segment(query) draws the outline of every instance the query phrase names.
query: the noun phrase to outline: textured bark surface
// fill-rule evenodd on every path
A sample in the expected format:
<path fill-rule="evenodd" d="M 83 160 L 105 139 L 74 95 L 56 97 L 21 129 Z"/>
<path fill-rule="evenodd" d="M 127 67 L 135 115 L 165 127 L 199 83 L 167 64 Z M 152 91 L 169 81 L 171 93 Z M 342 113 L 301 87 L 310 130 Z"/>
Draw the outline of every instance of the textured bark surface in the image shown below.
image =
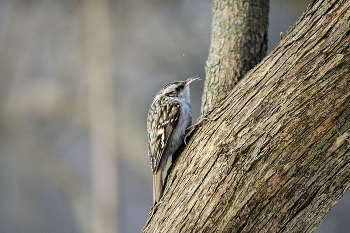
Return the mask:
<path fill-rule="evenodd" d="M 168 177 L 162 201 L 144 227 L 143 232 L 312 232 L 331 208 L 340 198 L 350 185 L 350 0 L 345 1 L 319 1 L 311 4 L 301 18 L 275 49 L 236 86 L 232 92 L 209 113 L 210 122 L 206 123 L 195 132 L 190 141 L 176 160 Z"/>
<path fill-rule="evenodd" d="M 267 50 L 268 22 L 269 0 L 237 0 L 233 1 L 225 0 L 214 0 L 213 7 L 213 17 L 211 42 L 208 59 L 206 66 L 206 77 L 203 94 L 201 114 L 205 115 L 208 111 L 212 110 L 216 103 L 224 98 L 231 92 L 233 88 L 246 74 L 250 70 L 256 65 L 265 57 Z"/>

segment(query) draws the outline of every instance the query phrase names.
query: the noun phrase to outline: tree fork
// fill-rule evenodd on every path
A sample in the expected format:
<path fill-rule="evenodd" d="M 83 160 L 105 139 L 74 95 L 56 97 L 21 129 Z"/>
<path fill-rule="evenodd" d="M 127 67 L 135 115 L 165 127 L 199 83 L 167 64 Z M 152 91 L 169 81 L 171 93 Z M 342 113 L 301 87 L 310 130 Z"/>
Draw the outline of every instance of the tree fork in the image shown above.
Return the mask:
<path fill-rule="evenodd" d="M 239 82 L 224 100 L 217 103 L 207 117 L 211 120 L 196 131 L 188 144 L 176 160 L 168 177 L 162 201 L 144 227 L 143 232 L 313 232 L 330 209 L 340 198 L 350 185 L 350 0 L 342 1 L 320 1 L 313 2 L 287 35 L 271 53 Z"/>

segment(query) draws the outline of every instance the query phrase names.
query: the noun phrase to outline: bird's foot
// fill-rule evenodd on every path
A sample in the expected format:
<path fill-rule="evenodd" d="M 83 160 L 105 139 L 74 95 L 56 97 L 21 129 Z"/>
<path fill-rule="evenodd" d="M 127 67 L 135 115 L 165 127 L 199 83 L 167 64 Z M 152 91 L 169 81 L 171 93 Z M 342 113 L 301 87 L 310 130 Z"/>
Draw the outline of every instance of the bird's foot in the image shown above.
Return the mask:
<path fill-rule="evenodd" d="M 209 118 L 203 117 L 199 118 L 198 118 L 196 123 L 188 127 L 186 130 L 189 130 L 184 139 L 185 146 L 186 144 L 187 146 L 186 139 L 196 128 L 198 126 L 202 124 L 204 120 L 209 121 Z"/>

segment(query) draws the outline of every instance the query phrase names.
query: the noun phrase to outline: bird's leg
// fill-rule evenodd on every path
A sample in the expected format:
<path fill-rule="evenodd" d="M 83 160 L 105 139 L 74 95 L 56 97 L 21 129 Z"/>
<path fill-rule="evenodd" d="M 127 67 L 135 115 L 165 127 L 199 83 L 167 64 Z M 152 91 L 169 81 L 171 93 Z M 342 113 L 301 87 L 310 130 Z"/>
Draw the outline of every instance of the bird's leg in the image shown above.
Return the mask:
<path fill-rule="evenodd" d="M 204 120 L 210 121 L 208 120 L 210 119 L 205 117 L 201 117 L 199 118 L 198 118 L 196 123 L 188 127 L 186 130 L 189 130 L 185 137 L 184 136 L 184 141 L 185 145 L 187 145 L 186 140 L 186 139 L 196 128 L 198 126 L 202 124 Z"/>

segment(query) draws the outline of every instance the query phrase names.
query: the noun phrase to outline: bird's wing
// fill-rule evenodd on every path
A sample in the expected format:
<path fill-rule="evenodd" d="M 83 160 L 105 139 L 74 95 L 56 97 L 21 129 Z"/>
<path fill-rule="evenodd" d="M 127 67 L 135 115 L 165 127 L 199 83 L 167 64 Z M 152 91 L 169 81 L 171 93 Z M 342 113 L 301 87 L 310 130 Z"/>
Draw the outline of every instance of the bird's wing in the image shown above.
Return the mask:
<path fill-rule="evenodd" d="M 161 111 L 154 106 L 151 106 L 148 115 L 148 154 L 153 174 L 157 171 L 168 141 L 177 125 L 180 114 L 180 109 L 181 107 L 179 101 L 168 101 L 165 108 Z"/>

